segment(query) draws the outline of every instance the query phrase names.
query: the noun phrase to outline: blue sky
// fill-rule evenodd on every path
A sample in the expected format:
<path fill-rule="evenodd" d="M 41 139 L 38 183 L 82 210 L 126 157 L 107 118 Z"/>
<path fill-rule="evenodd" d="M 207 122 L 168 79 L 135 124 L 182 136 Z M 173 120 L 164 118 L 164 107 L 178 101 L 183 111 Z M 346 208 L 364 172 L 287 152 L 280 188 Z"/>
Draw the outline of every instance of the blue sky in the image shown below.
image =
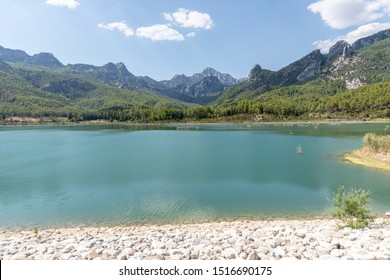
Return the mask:
<path fill-rule="evenodd" d="M 30 55 L 41 52 L 51 52 L 64 63 L 83 63 L 102 65 L 108 62 L 124 62 L 129 70 L 136 75 L 147 75 L 157 80 L 169 79 L 176 74 L 190 75 L 207 67 L 211 67 L 238 78 L 247 76 L 253 65 L 257 63 L 266 69 L 277 70 L 302 57 L 311 51 L 319 48 L 326 52 L 330 46 L 339 40 L 344 39 L 351 43 L 357 39 L 390 28 L 390 0 L 193 0 L 0 0 L 0 45 L 4 47 L 24 50 Z"/>

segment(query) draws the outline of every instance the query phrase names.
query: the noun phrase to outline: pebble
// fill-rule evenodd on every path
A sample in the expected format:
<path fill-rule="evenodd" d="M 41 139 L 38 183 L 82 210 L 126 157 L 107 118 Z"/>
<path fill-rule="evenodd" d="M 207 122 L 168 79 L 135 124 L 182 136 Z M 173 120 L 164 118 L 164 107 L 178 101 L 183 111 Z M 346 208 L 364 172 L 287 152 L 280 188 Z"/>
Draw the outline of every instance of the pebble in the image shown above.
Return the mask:
<path fill-rule="evenodd" d="M 162 260 L 166 259 L 177 260 L 207 260 L 220 259 L 273 260 L 277 259 L 292 260 L 318 259 L 323 260 L 390 260 L 390 224 L 386 218 L 375 220 L 373 226 L 364 230 L 338 229 L 337 221 L 329 219 L 301 220 L 247 221 L 217 222 L 197 224 L 162 225 L 118 227 L 87 227 L 52 229 L 39 229 L 40 238 L 35 238 L 32 230 L 0 230 L 0 260 L 12 259 L 65 260 L 83 259 L 88 260 L 110 259 L 127 260 Z"/>
<path fill-rule="evenodd" d="M 248 260 L 260 260 L 260 259 L 259 255 L 255 252 L 253 252 L 248 256 Z"/>

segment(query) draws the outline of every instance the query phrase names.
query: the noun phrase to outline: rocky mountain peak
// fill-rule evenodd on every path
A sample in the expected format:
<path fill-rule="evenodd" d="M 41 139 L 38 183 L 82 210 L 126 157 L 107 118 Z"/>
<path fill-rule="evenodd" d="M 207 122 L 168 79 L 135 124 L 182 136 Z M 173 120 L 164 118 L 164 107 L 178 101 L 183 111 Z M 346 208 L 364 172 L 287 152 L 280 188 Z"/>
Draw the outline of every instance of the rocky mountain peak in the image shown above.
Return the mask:
<path fill-rule="evenodd" d="M 1 45 L 0 47 L 0 60 L 4 61 L 13 62 L 24 62 L 26 58 L 28 58 L 29 57 L 27 53 L 23 51 L 19 50 L 14 50 L 2 47 Z"/>
<path fill-rule="evenodd" d="M 44 52 L 40 52 L 42 53 L 36 54 L 31 57 L 26 58 L 25 61 L 26 63 L 36 65 L 47 67 L 63 67 L 63 65 L 53 54 Z"/>
<path fill-rule="evenodd" d="M 176 87 L 180 85 L 189 84 L 191 84 L 190 78 L 183 74 L 177 74 L 170 80 L 161 81 L 160 83 L 167 87 L 172 88 Z"/>
<path fill-rule="evenodd" d="M 119 75 L 124 76 L 130 76 L 134 77 L 134 75 L 128 71 L 128 70 L 123 62 L 120 62 L 115 65 L 117 70 L 119 74 Z"/>
<path fill-rule="evenodd" d="M 206 67 L 208 68 L 205 68 L 202 72 L 203 75 L 208 76 L 216 76 L 218 72 L 219 71 L 217 71 L 214 69 L 210 67 Z"/>
<path fill-rule="evenodd" d="M 174 87 L 169 88 L 164 90 L 164 94 L 167 96 L 187 102 L 193 103 L 204 104 L 210 103 L 214 100 L 221 94 L 225 87 L 221 82 L 216 76 L 206 76 L 196 83 L 192 83 L 180 84 Z M 183 76 L 188 79 L 190 77 Z M 178 79 L 181 75 L 177 77 Z"/>
<path fill-rule="evenodd" d="M 256 81 L 258 77 L 262 71 L 263 70 L 261 66 L 259 64 L 255 64 L 252 69 L 251 69 L 249 74 L 248 77 L 248 81 L 251 82 Z"/>
<path fill-rule="evenodd" d="M 224 87 L 223 85 L 217 77 L 213 76 L 208 76 L 210 77 L 206 77 L 199 82 L 195 84 L 194 83 L 194 88 L 201 92 L 205 94 L 219 92 L 223 91 Z"/>
<path fill-rule="evenodd" d="M 319 74 L 325 57 L 319 50 L 315 50 L 304 57 L 275 72 L 269 70 L 263 69 L 260 65 L 256 64 L 251 70 L 248 77 L 248 81 L 251 88 L 263 88 L 268 89 L 268 86 L 281 86 L 290 85 L 299 82 L 305 81 Z"/>
<path fill-rule="evenodd" d="M 124 63 L 119 63 L 115 64 L 111 62 L 110 62 L 100 67 L 100 70 L 108 75 L 109 79 L 114 80 L 125 77 L 134 77 L 134 75 L 128 71 Z"/>
<path fill-rule="evenodd" d="M 0 46 L 0 60 L 10 62 L 15 62 L 24 63 L 41 66 L 48 67 L 63 67 L 63 65 L 53 54 L 44 52 L 39 53 L 32 56 L 29 56 L 26 52 L 19 50 L 8 49 Z"/>
<path fill-rule="evenodd" d="M 233 85 L 237 83 L 237 79 L 233 78 L 230 74 L 221 73 L 214 69 L 210 67 L 206 67 L 201 73 L 197 73 L 190 77 L 192 81 L 192 83 L 196 83 L 200 81 L 206 77 L 216 77 L 223 85 L 228 86 Z"/>
<path fill-rule="evenodd" d="M 348 43 L 347 42 L 342 40 L 342 41 L 337 42 L 335 45 L 330 48 L 328 55 L 328 62 L 332 62 L 333 61 L 337 58 L 347 59 L 353 56 L 352 46 Z"/>
<path fill-rule="evenodd" d="M 170 88 L 173 88 L 182 85 L 193 85 L 197 83 L 202 81 L 204 78 L 209 77 L 216 77 L 222 85 L 227 86 L 233 85 L 238 83 L 238 80 L 228 74 L 218 72 L 218 71 L 210 67 L 206 67 L 201 73 L 196 73 L 189 77 L 185 75 L 175 75 L 171 80 L 161 81 L 162 84 Z"/>
<path fill-rule="evenodd" d="M 92 71 L 96 69 L 98 67 L 96 66 L 87 64 L 79 63 L 77 64 L 68 64 L 67 66 L 73 70 L 76 71 Z"/>
<path fill-rule="evenodd" d="M 110 62 L 100 67 L 103 70 L 111 72 L 116 72 L 116 67 L 114 63 Z"/>

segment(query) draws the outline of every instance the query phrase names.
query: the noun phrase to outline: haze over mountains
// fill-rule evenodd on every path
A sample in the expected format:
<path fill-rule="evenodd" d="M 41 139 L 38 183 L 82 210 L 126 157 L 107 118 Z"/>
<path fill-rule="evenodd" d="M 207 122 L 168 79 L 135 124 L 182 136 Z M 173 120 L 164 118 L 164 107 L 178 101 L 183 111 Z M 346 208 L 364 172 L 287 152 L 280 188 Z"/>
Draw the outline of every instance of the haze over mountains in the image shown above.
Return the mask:
<path fill-rule="evenodd" d="M 310 85 L 314 81 L 321 81 L 334 87 L 334 93 L 349 89 L 355 89 L 365 85 L 390 81 L 390 30 L 386 30 L 357 41 L 351 45 L 344 41 L 337 42 L 326 55 L 316 50 L 277 71 L 266 70 L 256 63 L 250 72 L 247 79 L 237 79 L 228 74 L 221 73 L 212 68 L 206 68 L 200 73 L 196 73 L 191 76 L 175 75 L 171 80 L 157 81 L 147 76 L 136 76 L 129 71 L 123 63 L 108 63 L 102 66 L 83 64 L 72 64 L 64 65 L 52 54 L 43 52 L 31 56 L 21 50 L 12 50 L 0 46 L 0 87 L 1 103 L 8 104 L 9 113 L 23 111 L 23 107 L 35 108 L 39 111 L 47 110 L 49 115 L 52 108 L 57 106 L 62 108 L 75 106 L 84 110 L 124 110 L 132 108 L 156 108 L 163 107 L 186 108 L 190 103 L 219 106 L 236 103 L 242 100 L 256 100 L 264 93 L 292 86 Z"/>

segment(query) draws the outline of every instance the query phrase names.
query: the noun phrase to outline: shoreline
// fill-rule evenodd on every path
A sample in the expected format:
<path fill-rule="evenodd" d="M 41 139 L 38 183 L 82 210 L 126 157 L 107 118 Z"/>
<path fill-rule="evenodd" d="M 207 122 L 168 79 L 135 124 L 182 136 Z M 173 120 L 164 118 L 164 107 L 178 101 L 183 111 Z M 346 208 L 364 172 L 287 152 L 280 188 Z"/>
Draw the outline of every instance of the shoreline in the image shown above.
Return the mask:
<path fill-rule="evenodd" d="M 0 259 L 75 260 L 183 260 L 199 259 L 204 260 L 236 259 L 255 260 L 276 260 L 280 259 L 299 260 L 326 259 L 339 260 L 390 260 L 390 219 L 382 218 L 377 218 L 371 226 L 364 230 L 354 230 L 347 228 L 339 230 L 337 221 L 332 219 L 289 220 L 225 221 L 204 223 L 131 226 L 58 228 L 39 230 L 0 230 Z"/>
<path fill-rule="evenodd" d="M 116 121 L 112 122 L 108 120 L 99 120 L 75 122 L 66 121 L 62 119 L 58 121 L 47 121 L 39 122 L 38 119 L 30 118 L 25 118 L 14 117 L 20 120 L 12 122 L 13 121 L 7 121 L 4 123 L 0 123 L 0 127 L 33 126 L 31 127 L 40 126 L 63 126 L 104 125 L 118 125 L 141 126 L 166 126 L 173 125 L 171 126 L 180 125 L 228 125 L 239 124 L 246 125 L 279 124 L 283 125 L 294 124 L 348 124 L 371 123 L 390 123 L 390 119 L 372 119 L 368 120 L 358 119 L 329 119 L 307 120 L 283 120 L 261 121 L 246 121 L 248 120 L 240 121 L 206 121 L 204 122 L 194 121 L 176 122 L 178 121 L 144 122 L 124 122 Z"/>
<path fill-rule="evenodd" d="M 370 153 L 364 148 L 361 149 L 344 153 L 341 155 L 344 162 L 355 165 L 364 167 L 378 170 L 386 172 L 390 172 L 390 155 L 374 154 Z"/>

